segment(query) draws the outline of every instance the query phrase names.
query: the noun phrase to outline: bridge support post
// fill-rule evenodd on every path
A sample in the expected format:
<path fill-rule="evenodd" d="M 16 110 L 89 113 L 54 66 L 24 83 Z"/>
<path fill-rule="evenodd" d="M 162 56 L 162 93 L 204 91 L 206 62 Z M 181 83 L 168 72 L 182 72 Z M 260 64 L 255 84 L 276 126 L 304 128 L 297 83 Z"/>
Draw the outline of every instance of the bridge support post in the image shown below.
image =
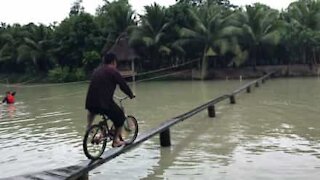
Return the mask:
<path fill-rule="evenodd" d="M 255 83 L 255 87 L 259 87 L 259 82 L 258 81 Z"/>
<path fill-rule="evenodd" d="M 89 180 L 89 176 L 87 172 L 86 174 L 84 174 L 80 177 L 75 180 Z"/>
<path fill-rule="evenodd" d="M 248 86 L 246 90 L 247 93 L 251 93 L 251 86 Z"/>
<path fill-rule="evenodd" d="M 230 102 L 231 104 L 235 104 L 236 103 L 235 98 L 234 94 L 233 96 L 232 94 L 230 97 Z"/>
<path fill-rule="evenodd" d="M 171 146 L 170 131 L 169 127 L 168 129 L 167 129 L 164 131 L 160 133 L 160 145 L 163 147 L 167 147 Z"/>
<path fill-rule="evenodd" d="M 208 116 L 214 118 L 212 117 L 216 117 L 215 108 L 215 106 L 214 105 L 210 105 L 208 108 Z"/>
<path fill-rule="evenodd" d="M 261 83 L 262 82 L 263 85 L 265 83 L 265 79 L 262 79 Z"/>

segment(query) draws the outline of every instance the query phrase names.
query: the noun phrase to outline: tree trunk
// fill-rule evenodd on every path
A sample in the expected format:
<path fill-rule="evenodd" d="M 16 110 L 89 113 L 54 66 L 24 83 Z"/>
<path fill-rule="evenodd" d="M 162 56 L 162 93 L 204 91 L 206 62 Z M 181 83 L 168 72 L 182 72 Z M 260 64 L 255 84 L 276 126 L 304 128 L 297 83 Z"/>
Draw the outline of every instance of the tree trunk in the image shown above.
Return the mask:
<path fill-rule="evenodd" d="M 202 61 L 201 70 L 201 79 L 204 80 L 206 78 L 207 74 L 207 58 L 206 53 L 208 48 L 207 46 L 204 50 Z"/>
<path fill-rule="evenodd" d="M 253 70 L 256 70 L 256 59 L 257 55 L 255 54 L 257 54 L 257 50 L 256 46 L 254 46 L 251 48 L 252 52 L 252 61 L 251 59 L 252 65 L 251 63 Z"/>

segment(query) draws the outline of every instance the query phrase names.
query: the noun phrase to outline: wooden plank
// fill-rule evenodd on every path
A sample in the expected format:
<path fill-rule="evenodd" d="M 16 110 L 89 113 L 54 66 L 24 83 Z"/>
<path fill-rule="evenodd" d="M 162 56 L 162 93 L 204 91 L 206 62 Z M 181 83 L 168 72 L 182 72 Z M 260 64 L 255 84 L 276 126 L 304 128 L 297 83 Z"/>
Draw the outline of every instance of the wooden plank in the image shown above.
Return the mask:
<path fill-rule="evenodd" d="M 275 73 L 276 72 L 271 72 L 254 81 L 249 82 L 245 84 L 239 88 L 238 88 L 231 93 L 230 95 L 235 95 L 243 91 L 248 87 L 256 84 L 260 82 L 259 81 L 265 80 L 265 79 L 270 77 L 271 75 Z"/>
<path fill-rule="evenodd" d="M 68 177 L 72 174 L 77 172 L 84 167 L 80 166 L 67 166 L 69 167 L 64 167 L 56 169 L 44 171 L 42 172 L 38 172 L 31 174 L 23 175 L 7 178 L 4 179 L 11 180 L 57 180 L 68 179 Z"/>

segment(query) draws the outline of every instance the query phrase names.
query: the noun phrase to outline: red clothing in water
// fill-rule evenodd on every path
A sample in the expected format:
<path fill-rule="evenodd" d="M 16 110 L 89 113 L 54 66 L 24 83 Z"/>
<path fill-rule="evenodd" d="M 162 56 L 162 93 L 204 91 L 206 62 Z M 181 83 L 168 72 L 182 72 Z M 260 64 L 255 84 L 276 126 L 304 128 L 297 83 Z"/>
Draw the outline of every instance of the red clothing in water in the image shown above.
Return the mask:
<path fill-rule="evenodd" d="M 15 96 L 14 98 L 15 92 L 12 93 L 8 93 L 5 98 L 4 98 L 2 102 L 5 103 L 9 104 L 13 104 L 15 101 Z"/>
<path fill-rule="evenodd" d="M 7 97 L 7 103 L 9 104 L 13 104 L 15 101 L 15 99 L 13 95 L 11 94 L 10 93 Z"/>

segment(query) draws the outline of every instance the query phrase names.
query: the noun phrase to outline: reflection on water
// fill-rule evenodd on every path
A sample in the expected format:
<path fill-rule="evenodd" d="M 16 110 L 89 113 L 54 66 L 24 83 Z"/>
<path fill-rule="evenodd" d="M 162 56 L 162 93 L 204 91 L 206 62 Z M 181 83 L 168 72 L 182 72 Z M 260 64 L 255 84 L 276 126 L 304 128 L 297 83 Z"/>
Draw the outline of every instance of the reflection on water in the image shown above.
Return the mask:
<path fill-rule="evenodd" d="M 318 179 L 320 172 L 320 124 L 319 120 L 320 98 L 320 81 L 315 78 L 296 78 L 294 79 L 274 79 L 257 89 L 253 89 L 251 94 L 242 94 L 236 97 L 237 105 L 230 105 L 228 101 L 219 103 L 216 107 L 217 118 L 211 119 L 207 117 L 207 112 L 201 113 L 182 123 L 178 124 L 171 129 L 172 147 L 160 149 L 157 136 L 142 144 L 137 148 L 118 157 L 90 173 L 91 178 L 98 179 L 246 179 Z M 68 84 L 60 86 L 50 86 L 20 87 L 17 91 L 17 102 L 14 106 L 0 105 L 0 167 L 1 171 L 0 178 L 71 165 L 78 163 L 85 159 L 82 150 L 82 140 L 85 124 L 84 98 L 88 84 Z M 185 112 L 213 98 L 231 91 L 240 85 L 239 81 L 174 81 L 172 82 L 148 82 L 135 85 L 136 99 L 125 103 L 128 113 L 134 114 L 138 119 L 141 133 L 158 125 L 165 120 Z"/>

